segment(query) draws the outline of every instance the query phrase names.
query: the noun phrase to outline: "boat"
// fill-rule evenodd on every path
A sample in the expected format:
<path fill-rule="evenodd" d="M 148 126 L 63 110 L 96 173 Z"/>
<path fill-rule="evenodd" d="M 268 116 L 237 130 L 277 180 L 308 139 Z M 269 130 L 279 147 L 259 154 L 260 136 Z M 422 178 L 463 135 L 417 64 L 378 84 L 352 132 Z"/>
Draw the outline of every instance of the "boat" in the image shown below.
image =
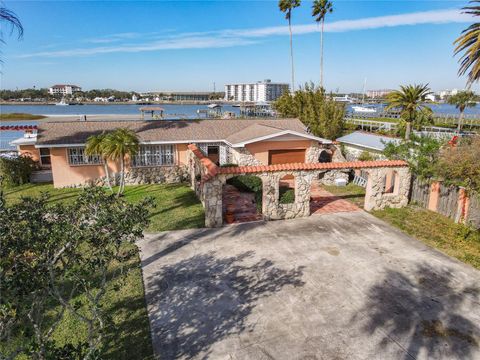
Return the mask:
<path fill-rule="evenodd" d="M 377 111 L 377 109 L 373 106 L 355 105 L 357 106 L 352 106 L 352 110 L 357 113 L 376 113 Z"/>
<path fill-rule="evenodd" d="M 65 101 L 63 98 L 60 102 L 55 104 L 55 105 L 60 106 L 67 106 L 70 105 L 66 102 Z"/>

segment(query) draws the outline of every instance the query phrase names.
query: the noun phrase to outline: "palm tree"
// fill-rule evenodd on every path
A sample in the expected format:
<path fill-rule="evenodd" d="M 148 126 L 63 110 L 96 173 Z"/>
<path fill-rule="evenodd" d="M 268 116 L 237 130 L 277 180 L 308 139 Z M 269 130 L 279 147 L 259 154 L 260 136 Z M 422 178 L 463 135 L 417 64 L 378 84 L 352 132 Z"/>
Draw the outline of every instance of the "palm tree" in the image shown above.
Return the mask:
<path fill-rule="evenodd" d="M 457 131 L 460 132 L 463 124 L 464 112 L 467 107 L 475 107 L 476 105 L 475 99 L 476 97 L 474 93 L 469 90 L 461 91 L 456 94 L 452 96 L 448 99 L 448 103 L 455 106 L 460 112 L 459 121 Z"/>
<path fill-rule="evenodd" d="M 130 159 L 139 151 L 139 140 L 136 134 L 132 130 L 125 128 L 120 128 L 106 135 L 104 148 L 102 145 L 106 157 L 114 161 L 120 161 L 121 166 L 120 171 L 120 182 L 117 196 L 123 193 L 125 185 L 125 157 L 128 155 Z"/>
<path fill-rule="evenodd" d="M 462 34 L 453 42 L 456 46 L 454 51 L 455 55 L 464 52 L 459 61 L 460 63 L 460 67 L 458 73 L 460 75 L 465 75 L 468 71 L 468 85 L 471 85 L 472 83 L 480 78 L 480 23 L 474 23 L 466 29 L 462 31 Z M 463 8 L 465 14 L 466 13 L 475 16 L 480 16 L 480 6 L 468 6 Z M 474 0 L 469 3 L 480 3 L 480 0 Z"/>
<path fill-rule="evenodd" d="M 22 25 L 19 19 L 15 13 L 8 9 L 4 7 L 0 7 L 0 22 L 2 23 L 6 22 L 8 27 L 9 25 L 11 30 L 10 32 L 11 34 L 15 30 L 17 31 L 18 35 L 18 39 L 21 39 L 23 35 L 24 30 Z M 0 38 L 0 42 L 4 42 L 3 38 Z"/>
<path fill-rule="evenodd" d="M 387 95 L 387 111 L 393 108 L 400 108 L 402 118 L 406 121 L 406 128 L 405 139 L 410 140 L 411 127 L 419 112 L 428 113 L 432 112 L 431 108 L 424 104 L 427 95 L 432 94 L 427 84 L 421 84 L 419 85 L 414 85 L 400 86 L 400 90 L 393 91 Z"/>
<path fill-rule="evenodd" d="M 111 184 L 109 171 L 108 166 L 108 157 L 105 150 L 106 141 L 107 134 L 103 133 L 96 135 L 91 136 L 87 139 L 85 151 L 86 155 L 90 156 L 95 155 L 101 156 L 103 161 L 106 180 L 109 189 L 113 192 Z"/>
<path fill-rule="evenodd" d="M 331 1 L 325 0 L 314 0 L 312 8 L 312 15 L 317 23 L 321 23 L 321 49 L 320 72 L 320 85 L 323 89 L 323 55 L 324 33 L 324 24 L 326 15 L 333 12 L 333 5 Z"/>
<path fill-rule="evenodd" d="M 293 9 L 300 6 L 302 0 L 279 0 L 278 6 L 281 12 L 285 13 L 285 17 L 288 21 L 289 30 L 290 36 L 290 48 L 291 66 L 292 92 L 296 91 L 295 90 L 295 84 L 294 67 L 293 44 L 293 38 L 291 26 L 291 15 Z"/>

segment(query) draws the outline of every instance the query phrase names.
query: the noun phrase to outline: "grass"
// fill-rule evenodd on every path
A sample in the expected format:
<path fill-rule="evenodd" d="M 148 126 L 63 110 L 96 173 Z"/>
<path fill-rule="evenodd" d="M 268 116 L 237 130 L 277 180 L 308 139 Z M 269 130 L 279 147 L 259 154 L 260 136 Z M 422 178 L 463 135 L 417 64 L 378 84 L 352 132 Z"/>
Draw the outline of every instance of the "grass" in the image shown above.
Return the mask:
<path fill-rule="evenodd" d="M 4 114 L 0 114 L 0 120 L 8 120 L 12 121 L 17 120 L 37 120 L 46 118 L 46 116 L 41 115 L 37 115 L 25 113 L 8 113 Z"/>
<path fill-rule="evenodd" d="M 129 270 L 125 277 L 120 279 L 115 279 L 109 284 L 104 303 L 104 309 L 112 319 L 114 326 L 107 331 L 102 355 L 102 359 L 153 359 L 153 352 L 151 343 L 149 325 L 146 308 L 140 261 L 137 254 L 126 265 Z M 135 202 L 147 196 L 153 197 L 157 206 L 150 215 L 151 223 L 146 231 L 152 232 L 202 227 L 204 223 L 204 214 L 203 209 L 193 192 L 188 186 L 179 184 L 169 185 L 149 185 L 127 186 L 125 192 L 125 200 Z M 43 192 L 48 192 L 51 196 L 49 201 L 52 205 L 59 202 L 68 203 L 74 201 L 82 189 L 54 189 L 51 184 L 27 184 L 22 186 L 3 190 L 7 204 L 16 202 L 26 196 L 36 196 Z M 86 338 L 86 329 L 76 318 L 68 314 L 53 335 L 55 342 L 60 345 L 68 343 L 76 344 Z M 111 267 L 112 271 L 118 264 L 113 263 Z"/>
<path fill-rule="evenodd" d="M 456 224 L 450 219 L 440 214 L 412 205 L 399 209 L 388 208 L 380 211 L 373 211 L 372 214 L 398 228 L 428 245 L 437 249 L 448 255 L 453 257 L 474 267 L 480 270 L 480 231 L 473 230 L 461 224 Z"/>
<path fill-rule="evenodd" d="M 363 208 L 364 205 L 365 189 L 359 186 L 352 183 L 350 183 L 346 186 L 327 186 L 323 185 L 322 187 L 329 192 L 343 199 L 349 200 L 357 206 Z"/>
<path fill-rule="evenodd" d="M 196 228 L 204 226 L 204 215 L 203 208 L 193 192 L 188 186 L 176 184 L 151 184 L 147 185 L 126 186 L 124 197 L 127 201 L 136 202 L 147 196 L 153 197 L 156 204 L 156 208 L 152 210 L 150 218 L 151 223 L 145 231 L 152 232 L 192 228 Z M 49 202 L 52 204 L 59 202 L 72 202 L 82 190 L 77 188 L 69 188 L 55 189 L 52 184 L 26 184 L 24 185 L 4 190 L 5 197 L 7 202 L 14 202 L 25 196 L 37 196 L 43 192 L 48 192 L 50 196 Z"/>
<path fill-rule="evenodd" d="M 406 207 L 398 209 L 389 208 L 382 210 L 372 211 L 373 215 L 385 221 L 426 244 L 441 251 L 450 256 L 455 258 L 480 270 L 480 231 L 473 230 L 461 224 L 457 224 L 452 220 L 442 215 L 414 205 L 410 205 Z M 363 207 L 364 201 L 365 189 L 353 184 L 349 184 L 345 187 L 329 186 L 324 186 L 325 189 L 335 195 L 353 202 L 356 206 Z"/>

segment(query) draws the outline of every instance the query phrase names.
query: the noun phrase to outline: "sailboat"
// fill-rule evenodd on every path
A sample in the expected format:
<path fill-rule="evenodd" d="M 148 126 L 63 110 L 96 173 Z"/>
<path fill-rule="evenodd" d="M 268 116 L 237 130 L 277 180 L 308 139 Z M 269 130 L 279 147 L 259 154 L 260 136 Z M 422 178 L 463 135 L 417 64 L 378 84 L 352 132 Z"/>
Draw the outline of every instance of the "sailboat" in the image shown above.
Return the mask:
<path fill-rule="evenodd" d="M 377 109 L 373 106 L 366 106 L 365 103 L 366 83 L 367 79 L 365 78 L 364 82 L 363 93 L 362 101 L 361 105 L 358 105 L 352 106 L 352 110 L 357 113 L 376 113 L 377 111 Z"/>

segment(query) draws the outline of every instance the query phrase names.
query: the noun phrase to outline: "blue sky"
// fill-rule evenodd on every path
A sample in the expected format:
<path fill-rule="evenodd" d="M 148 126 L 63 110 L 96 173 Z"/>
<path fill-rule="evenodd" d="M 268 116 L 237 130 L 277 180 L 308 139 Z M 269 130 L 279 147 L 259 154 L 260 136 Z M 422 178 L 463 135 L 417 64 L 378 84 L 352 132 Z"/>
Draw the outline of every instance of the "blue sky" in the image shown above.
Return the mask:
<path fill-rule="evenodd" d="M 24 39 L 18 42 L 14 37 L 5 37 L 6 44 L 2 46 L 3 67 L 2 88 L 47 87 L 56 83 L 74 83 L 86 88 L 112 88 L 141 91 L 154 90 L 212 90 L 214 81 L 219 90 L 228 82 L 251 82 L 267 78 L 277 81 L 290 82 L 289 42 L 287 24 L 275 1 L 155 1 L 145 2 L 111 1 L 53 1 L 7 1 L 3 4 L 17 13 L 25 27 Z M 334 12 L 327 19 L 325 39 L 325 84 L 328 90 L 361 91 L 365 77 L 368 89 L 395 88 L 400 84 L 428 82 L 434 90 L 446 88 L 463 88 L 465 80 L 457 77 L 458 60 L 453 57 L 453 40 L 473 21 L 469 16 L 460 14 L 459 10 L 467 1 L 347 1 L 333 0 Z M 303 0 L 302 6 L 293 12 L 296 84 L 312 81 L 318 82 L 320 38 L 318 30 L 311 16 L 311 2 Z"/>

